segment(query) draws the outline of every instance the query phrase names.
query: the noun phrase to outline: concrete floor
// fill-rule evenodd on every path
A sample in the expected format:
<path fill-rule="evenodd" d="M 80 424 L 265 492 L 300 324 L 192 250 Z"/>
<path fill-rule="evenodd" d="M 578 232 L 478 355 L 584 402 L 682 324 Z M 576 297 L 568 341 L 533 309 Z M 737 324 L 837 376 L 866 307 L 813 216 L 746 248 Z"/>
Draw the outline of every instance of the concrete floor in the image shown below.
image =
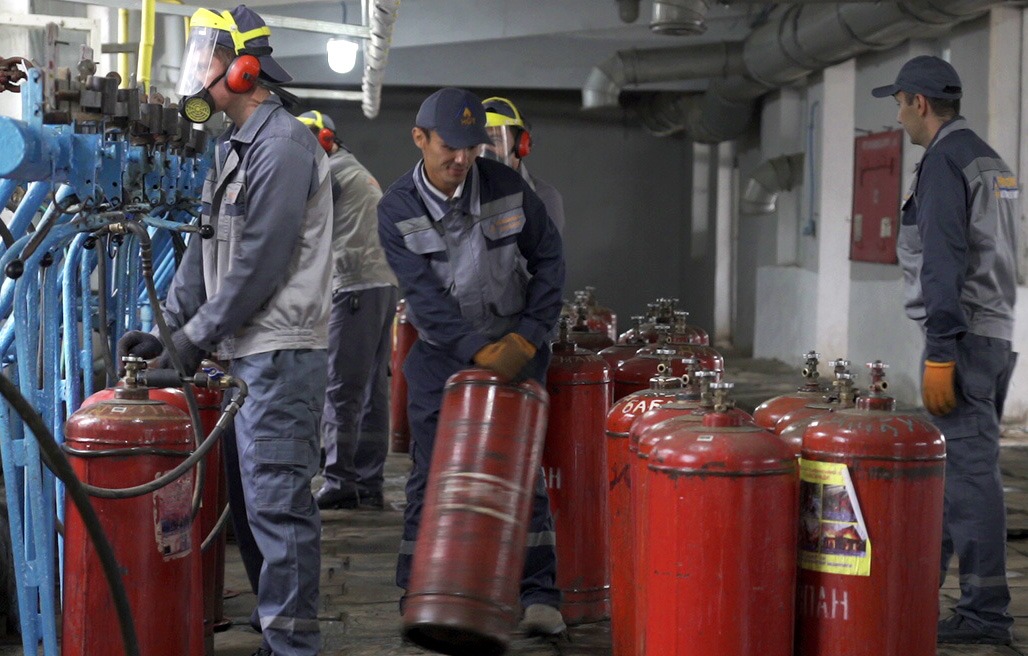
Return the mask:
<path fill-rule="evenodd" d="M 432 653 L 403 643 L 399 637 L 398 590 L 391 582 L 402 521 L 403 487 L 408 461 L 405 455 L 390 455 L 387 465 L 386 510 L 380 512 L 360 511 L 328 511 L 323 514 L 322 606 L 321 620 L 326 656 L 409 656 Z M 1016 618 L 1014 647 L 945 646 L 938 649 L 939 656 L 1004 656 L 1028 654 L 1028 432 L 1008 426 L 1002 449 L 1002 467 L 1006 485 L 1009 520 L 1008 572 L 1013 596 L 1012 612 Z M 215 656 L 248 656 L 260 645 L 260 636 L 249 627 L 247 621 L 254 603 L 236 548 L 229 544 L 225 586 L 231 596 L 225 600 L 225 615 L 235 623 L 227 632 L 216 634 Z M 727 379 L 737 382 L 736 395 L 740 407 L 750 409 L 761 400 L 795 387 L 796 371 L 775 362 L 729 359 Z M 572 628 L 567 639 L 546 641 L 516 637 L 508 653 L 517 656 L 610 656 L 610 623 L 604 622 Z M 955 569 L 939 596 L 944 612 L 954 604 L 957 594 Z M 0 656 L 22 655 L 20 647 L 0 645 Z"/>

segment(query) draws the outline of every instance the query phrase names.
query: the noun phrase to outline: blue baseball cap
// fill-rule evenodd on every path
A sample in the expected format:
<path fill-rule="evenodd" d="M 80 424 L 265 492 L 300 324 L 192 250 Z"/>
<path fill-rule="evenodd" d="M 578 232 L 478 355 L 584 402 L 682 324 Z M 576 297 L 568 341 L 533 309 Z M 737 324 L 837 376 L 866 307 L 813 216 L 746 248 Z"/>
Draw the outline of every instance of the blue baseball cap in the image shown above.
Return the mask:
<path fill-rule="evenodd" d="M 416 117 L 415 126 L 430 130 L 435 130 L 450 148 L 461 149 L 493 142 L 486 130 L 486 115 L 481 101 L 476 95 L 464 89 L 448 87 L 434 92 L 422 103 Z"/>
<path fill-rule="evenodd" d="M 962 95 L 962 84 L 958 74 L 951 64 L 935 56 L 924 55 L 916 57 L 906 62 L 900 70 L 894 84 L 878 87 L 872 90 L 872 96 L 882 98 L 895 95 L 899 91 L 923 95 L 930 98 L 949 99 L 959 99 Z"/>

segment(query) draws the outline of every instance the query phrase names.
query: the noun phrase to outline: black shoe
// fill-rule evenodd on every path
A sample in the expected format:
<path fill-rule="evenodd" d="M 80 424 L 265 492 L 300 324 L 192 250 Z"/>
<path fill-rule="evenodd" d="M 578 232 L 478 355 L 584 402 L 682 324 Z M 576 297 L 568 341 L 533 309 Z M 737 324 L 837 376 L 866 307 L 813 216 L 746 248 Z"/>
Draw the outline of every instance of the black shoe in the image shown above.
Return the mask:
<path fill-rule="evenodd" d="M 273 652 L 265 648 L 261 647 L 256 650 L 251 656 L 274 656 Z"/>
<path fill-rule="evenodd" d="M 333 509 L 354 509 L 358 508 L 359 498 L 356 490 L 332 489 L 323 489 L 314 496 L 320 510 Z"/>
<path fill-rule="evenodd" d="M 938 622 L 938 643 L 947 644 L 985 644 L 1008 645 L 1012 644 L 1012 635 L 1009 629 L 1004 630 L 996 629 L 989 630 L 974 627 L 969 620 L 959 613 L 956 613 L 950 617 Z"/>
<path fill-rule="evenodd" d="M 382 491 L 374 492 L 367 492 L 361 491 L 359 494 L 359 508 L 365 510 L 384 510 L 384 497 Z"/>

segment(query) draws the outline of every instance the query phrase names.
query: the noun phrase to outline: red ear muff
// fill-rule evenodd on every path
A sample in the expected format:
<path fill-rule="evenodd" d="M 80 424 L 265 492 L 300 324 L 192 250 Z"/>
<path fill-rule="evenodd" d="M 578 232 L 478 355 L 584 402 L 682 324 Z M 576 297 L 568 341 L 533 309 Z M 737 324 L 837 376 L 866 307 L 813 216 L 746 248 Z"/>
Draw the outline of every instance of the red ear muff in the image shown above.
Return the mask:
<path fill-rule="evenodd" d="M 246 93 L 253 89 L 255 85 L 261 70 L 259 59 L 252 55 L 244 54 L 236 57 L 230 64 L 225 74 L 226 85 L 231 92 L 238 93 Z"/>
<path fill-rule="evenodd" d="M 528 130 L 520 129 L 515 137 L 514 152 L 515 156 L 519 159 L 523 159 L 530 154 L 532 146 L 532 141 L 531 136 Z"/>
<path fill-rule="evenodd" d="M 330 153 L 335 143 L 335 132 L 327 128 L 323 128 L 318 132 L 317 139 L 326 152 Z"/>

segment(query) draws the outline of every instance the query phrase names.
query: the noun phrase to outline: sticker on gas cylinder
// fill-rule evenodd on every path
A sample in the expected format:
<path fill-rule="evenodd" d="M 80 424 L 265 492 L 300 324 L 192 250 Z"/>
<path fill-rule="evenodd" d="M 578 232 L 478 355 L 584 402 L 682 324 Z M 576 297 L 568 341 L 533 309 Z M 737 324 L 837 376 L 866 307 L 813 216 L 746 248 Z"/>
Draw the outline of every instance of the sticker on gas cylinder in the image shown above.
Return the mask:
<path fill-rule="evenodd" d="M 193 474 L 190 472 L 153 493 L 153 509 L 155 536 L 158 550 L 166 561 L 183 557 L 191 552 L 191 512 L 193 489 Z"/>
<path fill-rule="evenodd" d="M 821 462 L 803 459 L 800 465 L 800 504 L 799 566 L 804 569 L 851 576 L 870 576 L 871 562 L 871 544 L 849 471 L 845 464 Z"/>

